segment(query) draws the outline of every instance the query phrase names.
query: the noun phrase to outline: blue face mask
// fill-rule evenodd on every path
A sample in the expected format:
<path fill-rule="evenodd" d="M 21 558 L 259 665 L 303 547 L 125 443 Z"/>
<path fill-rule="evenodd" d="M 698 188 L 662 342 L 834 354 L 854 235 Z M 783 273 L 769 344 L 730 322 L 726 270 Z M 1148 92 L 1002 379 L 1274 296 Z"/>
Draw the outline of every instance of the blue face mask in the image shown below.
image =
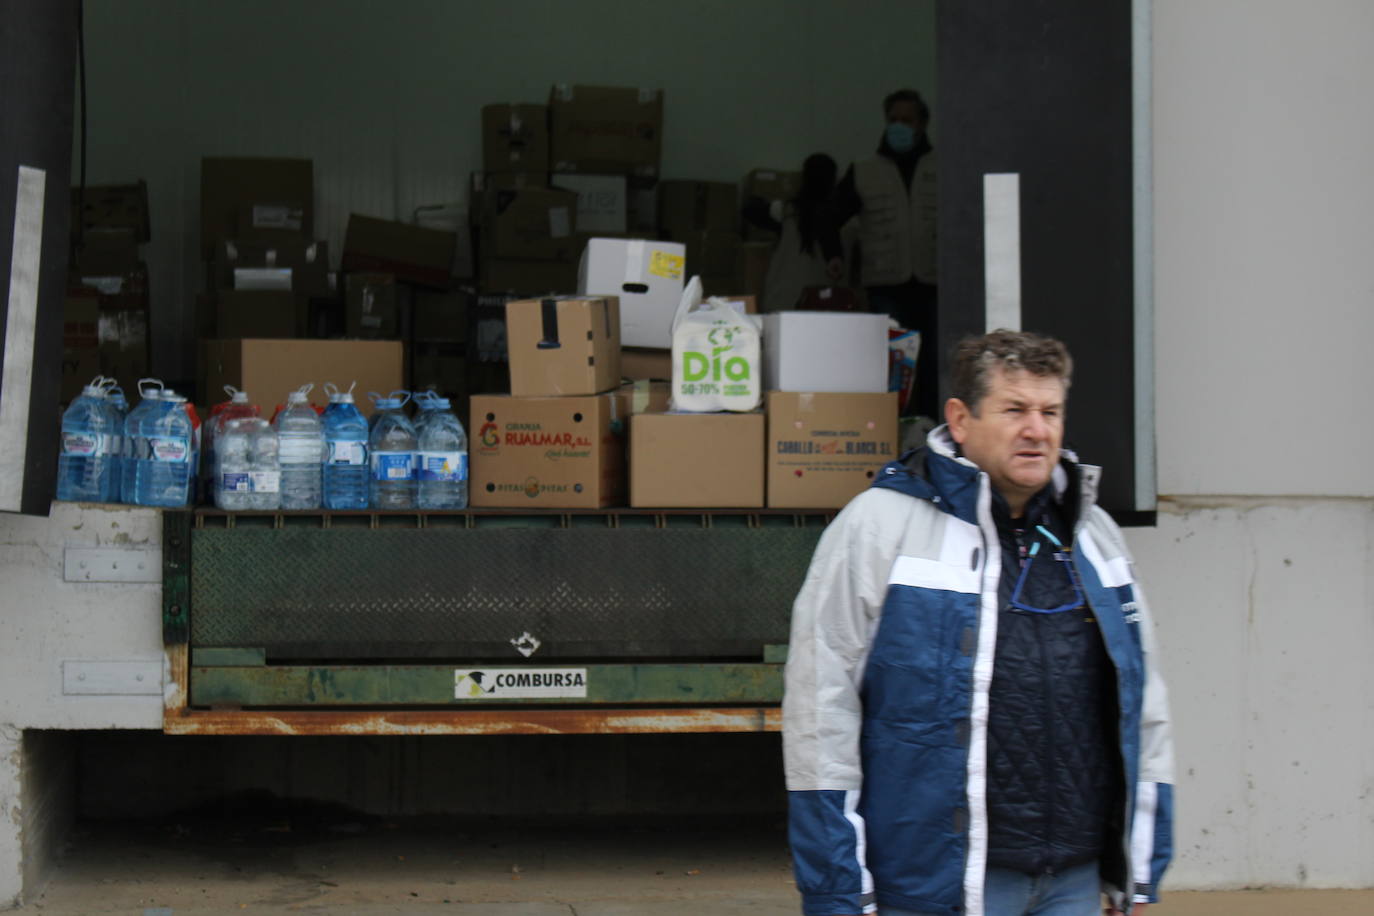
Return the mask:
<path fill-rule="evenodd" d="M 911 151 L 914 147 L 916 142 L 916 133 L 914 128 L 907 124 L 900 122 L 891 122 L 886 125 L 885 137 L 887 145 L 896 152 L 903 153 Z"/>

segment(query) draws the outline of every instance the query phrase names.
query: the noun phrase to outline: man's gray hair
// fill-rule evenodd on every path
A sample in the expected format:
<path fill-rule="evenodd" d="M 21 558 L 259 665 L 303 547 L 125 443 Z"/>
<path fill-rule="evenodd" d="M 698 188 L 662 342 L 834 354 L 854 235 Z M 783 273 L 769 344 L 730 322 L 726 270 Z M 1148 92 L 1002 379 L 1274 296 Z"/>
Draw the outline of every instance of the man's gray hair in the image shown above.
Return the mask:
<path fill-rule="evenodd" d="M 974 415 L 978 414 L 980 403 L 987 393 L 992 372 L 1000 368 L 1003 372 L 1024 371 L 1034 376 L 1058 378 L 1063 381 L 1066 393 L 1071 383 L 1072 359 L 1065 345 L 1057 339 L 1028 332 L 999 329 L 983 335 L 966 337 L 956 347 L 951 375 L 951 396 L 962 401 Z"/>

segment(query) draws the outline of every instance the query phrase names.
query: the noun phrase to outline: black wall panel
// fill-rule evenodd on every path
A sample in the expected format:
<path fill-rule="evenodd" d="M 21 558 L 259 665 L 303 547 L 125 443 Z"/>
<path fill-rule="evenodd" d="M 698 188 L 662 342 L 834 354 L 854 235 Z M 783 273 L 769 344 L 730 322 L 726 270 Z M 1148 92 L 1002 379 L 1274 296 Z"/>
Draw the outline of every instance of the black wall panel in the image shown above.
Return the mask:
<path fill-rule="evenodd" d="M 1117 513 L 1135 509 L 1134 328 L 1132 166 L 1132 29 L 1130 0 L 940 0 L 937 17 L 940 142 L 940 320 L 942 352 L 947 353 L 961 336 L 984 329 L 983 174 L 1019 172 L 1021 199 L 1022 328 L 1058 336 L 1070 346 L 1076 365 L 1066 440 L 1087 462 L 1104 465 L 1101 504 Z"/>

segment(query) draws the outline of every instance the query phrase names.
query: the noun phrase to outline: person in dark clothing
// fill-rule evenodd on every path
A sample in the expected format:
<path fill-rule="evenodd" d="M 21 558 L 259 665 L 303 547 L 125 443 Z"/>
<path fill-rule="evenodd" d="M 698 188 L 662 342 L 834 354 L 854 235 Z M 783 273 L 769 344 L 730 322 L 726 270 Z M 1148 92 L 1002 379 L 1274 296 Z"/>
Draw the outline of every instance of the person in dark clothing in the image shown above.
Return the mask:
<path fill-rule="evenodd" d="M 825 153 L 816 153 L 807 157 L 803 164 L 799 191 L 794 199 L 786 201 L 769 201 L 759 197 L 749 197 L 743 204 L 743 215 L 752 225 L 778 232 L 780 237 L 771 257 L 764 287 L 762 311 L 771 312 L 796 308 L 806 287 L 830 286 L 826 266 L 826 260 L 819 239 L 824 213 L 835 185 L 838 168 L 834 159 Z"/>
<path fill-rule="evenodd" d="M 832 282 L 841 282 L 845 268 L 840 237 L 842 227 L 857 216 L 859 222 L 859 281 L 866 289 L 871 310 L 889 314 L 905 328 L 921 332 L 914 409 L 917 414 L 932 418 L 939 416 L 937 348 L 936 156 L 926 134 L 930 119 L 930 109 L 917 91 L 903 88 L 885 97 L 883 108 L 887 124 L 875 156 L 854 163 L 839 182 L 823 214 L 819 238 Z"/>

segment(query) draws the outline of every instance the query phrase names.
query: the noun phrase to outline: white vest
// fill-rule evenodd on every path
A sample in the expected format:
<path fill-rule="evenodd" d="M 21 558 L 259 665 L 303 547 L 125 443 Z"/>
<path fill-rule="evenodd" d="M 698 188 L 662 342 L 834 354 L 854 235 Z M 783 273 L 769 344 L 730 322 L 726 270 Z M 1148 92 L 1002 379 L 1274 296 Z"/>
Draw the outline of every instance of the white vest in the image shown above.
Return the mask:
<path fill-rule="evenodd" d="M 925 283 L 937 283 L 936 233 L 937 187 L 935 155 L 933 150 L 924 154 L 918 162 L 909 189 L 905 186 L 898 165 L 885 156 L 877 156 L 855 163 L 854 172 L 856 190 L 862 202 L 860 243 L 862 251 L 861 279 L 865 286 L 901 285 L 914 276 Z"/>

